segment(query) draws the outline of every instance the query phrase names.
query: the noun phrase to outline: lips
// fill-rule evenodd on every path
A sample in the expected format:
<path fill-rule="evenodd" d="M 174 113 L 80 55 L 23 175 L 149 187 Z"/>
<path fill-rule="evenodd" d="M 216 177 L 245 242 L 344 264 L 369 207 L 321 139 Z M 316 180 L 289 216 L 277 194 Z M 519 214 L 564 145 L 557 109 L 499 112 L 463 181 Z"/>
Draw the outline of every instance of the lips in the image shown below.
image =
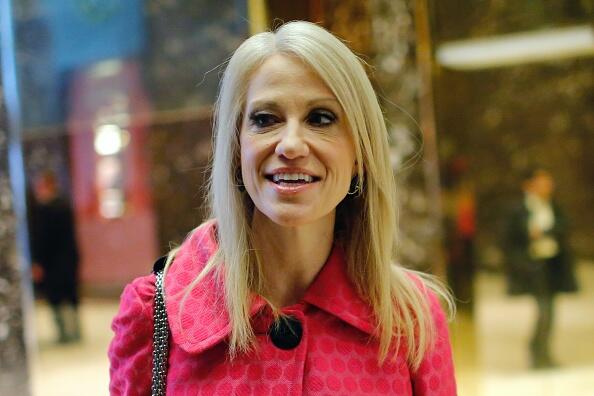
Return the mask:
<path fill-rule="evenodd" d="M 269 174 L 265 175 L 265 178 L 273 184 L 276 191 L 282 194 L 295 194 L 307 190 L 319 181 L 321 180 L 321 178 L 304 169 L 286 168 L 277 169 Z"/>

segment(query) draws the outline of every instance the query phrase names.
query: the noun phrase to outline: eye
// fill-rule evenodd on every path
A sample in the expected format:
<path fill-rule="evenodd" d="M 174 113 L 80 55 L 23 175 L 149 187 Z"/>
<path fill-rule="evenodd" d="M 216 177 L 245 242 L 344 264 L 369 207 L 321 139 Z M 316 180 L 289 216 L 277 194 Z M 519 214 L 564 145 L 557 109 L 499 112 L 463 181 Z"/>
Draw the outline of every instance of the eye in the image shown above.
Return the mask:
<path fill-rule="evenodd" d="M 322 109 L 314 109 L 308 114 L 307 118 L 307 122 L 311 125 L 317 127 L 323 127 L 328 126 L 336 122 L 337 118 L 334 113 L 328 110 Z"/>
<path fill-rule="evenodd" d="M 258 112 L 250 114 L 249 119 L 249 123 L 253 126 L 260 129 L 269 127 L 278 122 L 278 118 L 274 114 L 262 112 Z"/>

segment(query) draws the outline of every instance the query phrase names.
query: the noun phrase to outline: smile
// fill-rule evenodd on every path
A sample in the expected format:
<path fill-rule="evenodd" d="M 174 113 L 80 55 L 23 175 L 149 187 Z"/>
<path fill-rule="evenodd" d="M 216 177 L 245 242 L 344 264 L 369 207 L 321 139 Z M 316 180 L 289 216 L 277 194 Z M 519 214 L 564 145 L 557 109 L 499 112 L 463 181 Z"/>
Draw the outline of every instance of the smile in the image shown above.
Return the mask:
<path fill-rule="evenodd" d="M 276 173 L 265 175 L 266 179 L 277 185 L 301 185 L 313 183 L 318 181 L 322 178 L 303 172 L 277 171 Z"/>
<path fill-rule="evenodd" d="M 322 178 L 302 172 L 278 171 L 276 173 L 267 175 L 265 177 L 268 181 L 272 183 L 276 192 L 284 195 L 286 194 L 293 195 L 308 190 L 315 185 Z"/>
<path fill-rule="evenodd" d="M 313 176 L 301 173 L 279 173 L 271 176 L 271 180 L 276 184 L 286 183 L 295 184 L 310 183 L 314 181 L 314 177 Z"/>

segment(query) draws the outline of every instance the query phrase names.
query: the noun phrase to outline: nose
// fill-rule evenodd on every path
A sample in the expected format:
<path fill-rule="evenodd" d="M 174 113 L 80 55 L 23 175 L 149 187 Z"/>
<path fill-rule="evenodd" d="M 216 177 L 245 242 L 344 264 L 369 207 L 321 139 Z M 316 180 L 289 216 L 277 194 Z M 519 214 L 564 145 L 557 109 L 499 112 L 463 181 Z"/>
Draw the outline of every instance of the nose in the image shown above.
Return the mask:
<path fill-rule="evenodd" d="M 309 153 L 309 146 L 305 139 L 304 130 L 300 124 L 300 122 L 295 120 L 296 121 L 289 121 L 286 126 L 285 130 L 280 134 L 280 138 L 275 149 L 275 153 L 288 159 L 294 159 L 307 156 Z"/>

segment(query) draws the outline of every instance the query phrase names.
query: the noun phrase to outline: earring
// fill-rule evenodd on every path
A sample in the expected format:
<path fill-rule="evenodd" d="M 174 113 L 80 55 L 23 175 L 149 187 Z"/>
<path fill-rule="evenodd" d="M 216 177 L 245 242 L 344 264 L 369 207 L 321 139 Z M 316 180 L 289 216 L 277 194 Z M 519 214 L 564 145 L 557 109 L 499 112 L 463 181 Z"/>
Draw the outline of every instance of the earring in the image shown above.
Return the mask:
<path fill-rule="evenodd" d="M 241 172 L 241 168 L 238 168 L 235 175 L 235 182 L 236 186 L 241 193 L 242 191 L 242 193 L 246 191 L 242 177 Z"/>
<path fill-rule="evenodd" d="M 351 181 L 347 194 L 352 196 L 355 197 L 360 195 L 362 190 L 359 181 L 359 175 L 355 175 Z"/>

